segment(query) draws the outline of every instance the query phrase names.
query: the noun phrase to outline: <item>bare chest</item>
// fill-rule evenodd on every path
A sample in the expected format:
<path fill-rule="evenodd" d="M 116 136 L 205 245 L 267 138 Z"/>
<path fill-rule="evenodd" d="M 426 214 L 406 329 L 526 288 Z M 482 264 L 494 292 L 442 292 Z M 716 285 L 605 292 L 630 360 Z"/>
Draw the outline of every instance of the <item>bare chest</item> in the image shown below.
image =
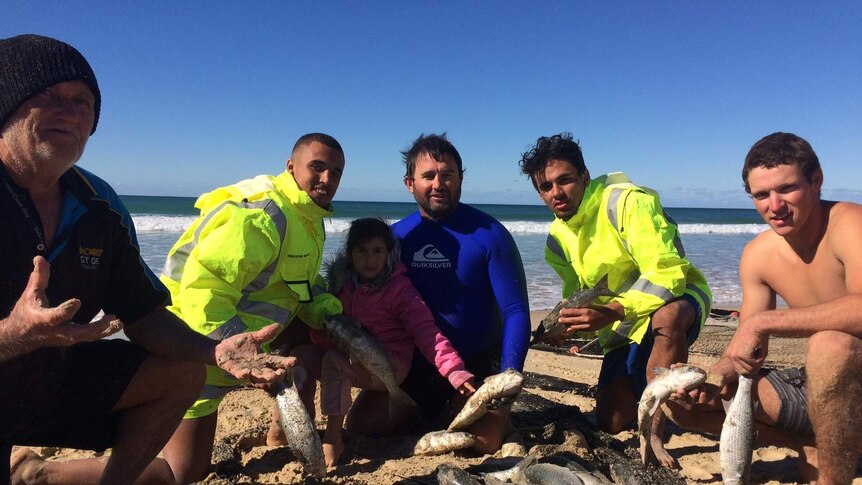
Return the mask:
<path fill-rule="evenodd" d="M 835 256 L 830 249 L 828 238 L 823 238 L 814 256 L 810 261 L 806 261 L 787 247 L 776 250 L 767 258 L 765 275 L 766 283 L 792 307 L 807 306 L 830 301 L 847 293 L 844 266 Z"/>

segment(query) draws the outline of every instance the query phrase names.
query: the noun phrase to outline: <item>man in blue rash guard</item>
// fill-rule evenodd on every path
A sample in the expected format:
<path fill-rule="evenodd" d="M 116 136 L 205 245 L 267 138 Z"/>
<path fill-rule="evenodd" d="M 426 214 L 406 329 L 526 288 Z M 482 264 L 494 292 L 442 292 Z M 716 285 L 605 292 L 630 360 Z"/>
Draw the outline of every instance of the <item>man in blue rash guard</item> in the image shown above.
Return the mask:
<path fill-rule="evenodd" d="M 418 203 L 418 210 L 392 226 L 401 244 L 401 256 L 411 280 L 434 314 L 436 323 L 464 359 L 468 370 L 475 374 L 477 383 L 509 367 L 522 372 L 528 346 L 530 321 L 526 281 L 519 252 L 510 233 L 494 218 L 470 206 L 459 202 L 464 171 L 459 153 L 444 135 L 431 135 L 417 138 L 410 149 L 402 153 L 406 167 L 405 184 Z M 465 403 L 465 397 L 456 394 L 424 359 L 414 358 L 413 366 L 402 387 L 416 400 L 422 416 L 433 420 L 442 411 L 456 411 Z M 470 431 L 477 436 L 476 450 L 483 453 L 493 453 L 500 449 L 506 434 L 511 430 L 509 404 L 491 411 L 473 425 Z M 445 408 L 448 400 L 451 408 Z"/>

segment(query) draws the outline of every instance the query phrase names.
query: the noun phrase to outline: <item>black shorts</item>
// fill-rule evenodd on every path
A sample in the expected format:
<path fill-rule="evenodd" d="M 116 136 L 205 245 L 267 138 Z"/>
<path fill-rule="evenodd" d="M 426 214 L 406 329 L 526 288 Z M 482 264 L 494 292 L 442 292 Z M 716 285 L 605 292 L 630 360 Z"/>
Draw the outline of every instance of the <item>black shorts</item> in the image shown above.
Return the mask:
<path fill-rule="evenodd" d="M 40 349 L 34 352 L 36 359 L 16 359 L 3 364 L 5 374 L 16 373 L 13 389 L 0 382 L 2 397 L 0 404 L 0 451 L 13 445 L 52 446 L 101 451 L 111 446 L 115 439 L 119 415 L 110 412 L 149 353 L 145 349 L 124 340 L 112 339 L 80 344 L 64 349 Z M 51 366 L 40 366 L 38 357 L 47 356 Z M 8 467 L 8 456 L 0 456 Z"/>
<path fill-rule="evenodd" d="M 781 429 L 799 433 L 810 436 L 814 435 L 813 427 L 808 414 L 808 407 L 806 393 L 806 376 L 804 368 L 790 368 L 792 369 L 770 370 L 764 378 L 775 388 L 780 400 L 780 406 L 779 415 L 775 427 Z"/>
<path fill-rule="evenodd" d="M 415 400 L 419 408 L 419 417 L 428 425 L 436 425 L 445 419 L 444 411 L 448 410 L 447 404 L 453 395 L 457 392 L 447 380 L 441 376 L 433 364 L 430 363 L 416 350 L 410 371 L 401 385 L 402 389 Z M 485 378 L 500 373 L 501 350 L 492 348 L 464 360 L 466 369 L 475 375 L 475 385 L 481 385 Z"/>

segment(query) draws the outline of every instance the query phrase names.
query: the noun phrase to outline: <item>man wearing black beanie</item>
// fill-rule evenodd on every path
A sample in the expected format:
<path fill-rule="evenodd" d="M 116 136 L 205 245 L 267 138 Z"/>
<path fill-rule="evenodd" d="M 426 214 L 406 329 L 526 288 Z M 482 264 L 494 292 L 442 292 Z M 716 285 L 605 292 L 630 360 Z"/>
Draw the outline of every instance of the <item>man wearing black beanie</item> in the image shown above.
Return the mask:
<path fill-rule="evenodd" d="M 238 378 L 268 383 L 281 376 L 293 360 L 260 353 L 259 343 L 271 340 L 281 329 L 274 324 L 254 333 L 244 334 L 218 342 L 194 332 L 164 307 L 169 294 L 142 260 L 130 215 L 110 185 L 76 165 L 97 125 L 101 106 L 101 92 L 90 64 L 76 49 L 62 41 L 35 35 L 24 35 L 0 40 L 0 355 L 0 483 L 83 483 L 132 484 L 154 459 L 200 391 L 204 378 L 204 364 L 216 365 Z M 9 458 L 14 445 L 52 446 L 99 450 L 112 447 L 111 457 L 49 463 L 25 447 Z M 186 482 L 183 476 L 174 476 L 175 461 L 187 459 L 181 453 L 165 448 L 164 458 L 147 469 L 147 480 L 166 483 Z M 123 328 L 130 341 L 100 339 Z"/>

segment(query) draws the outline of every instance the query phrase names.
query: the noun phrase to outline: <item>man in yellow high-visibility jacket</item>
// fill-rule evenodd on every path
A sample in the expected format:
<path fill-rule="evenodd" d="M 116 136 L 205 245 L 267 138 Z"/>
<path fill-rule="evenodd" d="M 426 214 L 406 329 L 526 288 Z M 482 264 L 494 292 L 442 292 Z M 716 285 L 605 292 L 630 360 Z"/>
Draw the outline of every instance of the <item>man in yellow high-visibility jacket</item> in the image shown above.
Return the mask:
<path fill-rule="evenodd" d="M 577 290 L 592 287 L 605 276 L 616 296 L 599 298 L 591 307 L 562 309 L 559 320 L 570 332 L 595 332 L 605 355 L 600 373 L 596 401 L 596 416 L 600 429 L 616 434 L 633 421 L 642 391 L 655 375 L 649 369 L 687 361 L 689 346 L 697 337 L 711 306 L 711 293 L 704 277 L 685 257 L 676 224 L 664 211 L 655 192 L 633 184 L 620 172 L 591 179 L 578 144 L 568 133 L 538 138 L 536 145 L 521 157 L 520 165 L 523 173 L 529 177 L 541 198 L 555 215 L 547 241 L 544 258 L 563 280 L 563 298 Z M 676 462 L 664 449 L 661 437 L 664 421 L 662 413 L 657 414 L 651 441 L 655 458 L 665 466 L 675 466 Z"/>
<path fill-rule="evenodd" d="M 332 215 L 331 202 L 339 185 L 345 164 L 343 149 L 333 137 L 318 132 L 299 137 L 284 170 L 280 175 L 263 175 L 212 191 L 199 197 L 195 206 L 202 212 L 170 250 L 160 279 L 170 291 L 172 304 L 167 308 L 198 332 L 218 340 L 253 331 L 274 322 L 288 329 L 281 337 L 294 334 L 306 325 L 322 328 L 324 315 L 341 314 L 342 308 L 339 299 L 325 292 L 325 284 L 319 274 L 325 237 L 323 219 Z M 242 383 L 215 367 L 208 365 L 206 383 L 199 398 L 190 409 L 164 450 L 164 455 L 177 483 L 187 483 L 202 480 L 209 470 L 219 403 L 228 392 Z"/>

